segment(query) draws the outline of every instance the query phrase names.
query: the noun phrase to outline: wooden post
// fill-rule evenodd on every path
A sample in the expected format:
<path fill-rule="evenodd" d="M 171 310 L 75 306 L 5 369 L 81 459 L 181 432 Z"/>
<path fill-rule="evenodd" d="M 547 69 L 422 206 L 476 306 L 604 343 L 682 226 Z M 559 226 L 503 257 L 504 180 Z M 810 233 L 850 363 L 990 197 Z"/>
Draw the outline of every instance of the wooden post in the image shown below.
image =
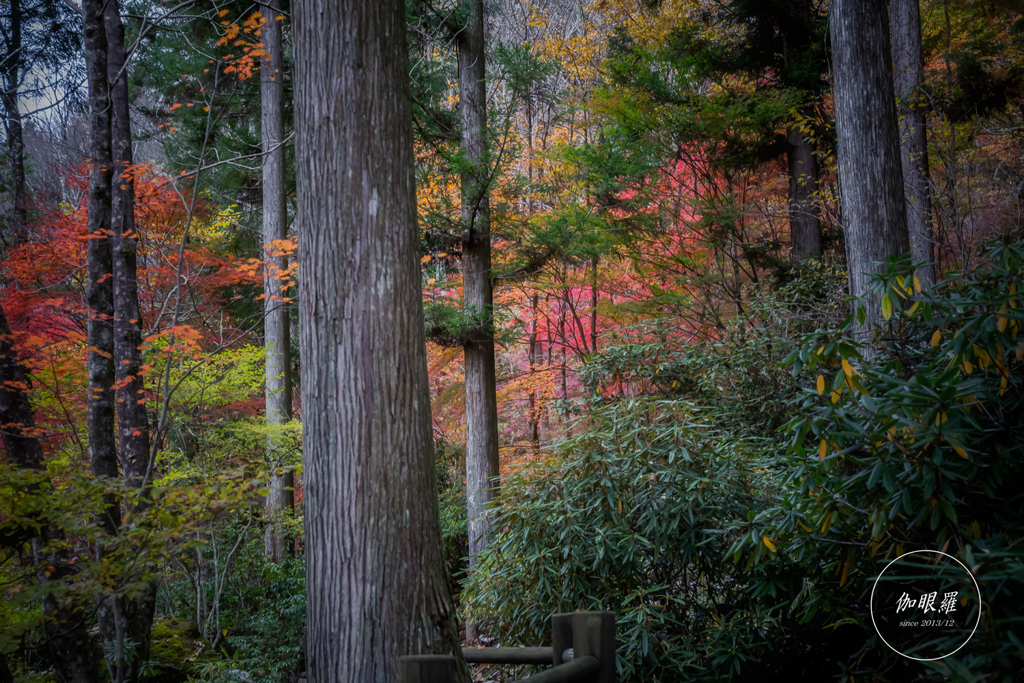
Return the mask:
<path fill-rule="evenodd" d="M 551 618 L 552 638 L 552 665 L 556 666 L 570 660 L 568 658 L 563 659 L 564 652 L 573 648 L 573 625 L 574 613 L 553 614 Z"/>
<path fill-rule="evenodd" d="M 419 655 L 415 656 L 404 656 L 399 659 L 398 675 L 398 683 L 454 683 L 456 679 L 456 662 L 455 657 L 446 655 Z"/>
<path fill-rule="evenodd" d="M 616 650 L 616 632 L 615 615 L 611 612 L 578 612 L 552 615 L 552 649 L 553 665 L 557 666 L 571 660 L 589 655 L 600 661 L 601 669 L 593 683 L 617 683 Z M 572 658 L 562 656 L 570 649 L 572 650 Z"/>

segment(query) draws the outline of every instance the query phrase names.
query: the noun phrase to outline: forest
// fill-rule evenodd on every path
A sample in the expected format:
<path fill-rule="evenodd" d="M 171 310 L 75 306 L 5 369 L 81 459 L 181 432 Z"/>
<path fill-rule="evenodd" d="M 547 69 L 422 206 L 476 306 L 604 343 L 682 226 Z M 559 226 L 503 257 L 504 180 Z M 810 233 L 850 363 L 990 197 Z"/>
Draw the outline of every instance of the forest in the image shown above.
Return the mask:
<path fill-rule="evenodd" d="M 548 647 L 559 664 L 552 614 L 613 613 L 615 638 L 599 678 L 537 679 L 681 683 L 1022 681 L 1024 664 L 1024 1 L 995 0 L 0 0 L 0 521 L 0 683 L 408 683 L 520 681 L 544 670 L 533 664 L 467 664 L 471 648 Z M 404 668 L 409 655 L 446 655 L 451 679 L 408 678 Z"/>

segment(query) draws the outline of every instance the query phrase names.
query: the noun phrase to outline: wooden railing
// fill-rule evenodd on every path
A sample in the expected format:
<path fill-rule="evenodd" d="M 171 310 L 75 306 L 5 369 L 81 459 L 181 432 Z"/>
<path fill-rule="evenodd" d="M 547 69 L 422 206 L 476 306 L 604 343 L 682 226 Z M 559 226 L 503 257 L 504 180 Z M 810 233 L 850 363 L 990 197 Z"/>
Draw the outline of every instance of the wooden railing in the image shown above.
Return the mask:
<path fill-rule="evenodd" d="M 551 619 L 552 647 L 490 648 L 462 648 L 463 658 L 469 663 L 508 664 L 552 664 L 551 668 L 524 679 L 520 683 L 617 683 L 615 617 L 611 612 L 575 612 L 553 615 Z M 399 683 L 455 683 L 456 660 L 453 656 L 423 655 L 401 657 L 399 664 Z"/>

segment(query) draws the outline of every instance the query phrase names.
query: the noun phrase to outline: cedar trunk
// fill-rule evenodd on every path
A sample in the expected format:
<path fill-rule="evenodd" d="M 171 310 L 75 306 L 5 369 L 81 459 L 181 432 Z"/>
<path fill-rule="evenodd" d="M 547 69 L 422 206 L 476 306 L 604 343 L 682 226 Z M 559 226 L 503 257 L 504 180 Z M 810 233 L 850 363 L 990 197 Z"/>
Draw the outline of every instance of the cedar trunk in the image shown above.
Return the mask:
<path fill-rule="evenodd" d="M 270 244 L 287 237 L 287 220 L 285 183 L 284 130 L 281 23 L 276 19 L 280 13 L 278 0 L 272 0 L 260 10 L 265 20 L 260 36 L 266 55 L 261 64 L 261 96 L 263 231 L 267 263 L 265 278 L 264 318 L 265 364 L 265 412 L 267 423 L 272 427 L 287 423 L 292 417 L 291 393 L 290 328 L 283 277 L 289 267 L 286 253 Z M 282 521 L 294 508 L 294 476 L 292 471 L 280 469 L 280 450 L 272 437 L 267 447 L 273 471 L 266 509 L 269 523 L 265 533 L 265 556 L 273 562 L 279 562 L 289 553 L 292 544 L 284 531 Z"/>
<path fill-rule="evenodd" d="M 865 324 L 855 323 L 855 329 L 862 340 L 868 340 L 871 326 L 880 320 L 880 296 L 870 291 L 870 275 L 884 270 L 889 257 L 905 255 L 909 250 L 899 146 L 899 137 L 891 68 L 887 6 L 885 0 L 832 0 L 830 20 L 840 196 L 845 237 L 851 296 L 863 297 L 866 314 Z"/>
<path fill-rule="evenodd" d="M 493 317 L 493 295 L 491 273 L 490 218 L 487 138 L 487 109 L 485 79 L 484 9 L 482 0 L 466 0 L 467 25 L 458 33 L 459 99 L 461 126 L 461 148 L 464 166 L 461 175 L 463 296 L 465 309 L 478 319 L 465 346 L 464 390 L 466 415 L 466 434 L 467 504 L 470 571 L 475 567 L 479 553 L 490 544 L 491 530 L 485 512 L 498 484 L 499 468 Z M 475 637 L 475 628 L 467 625 L 467 640 Z"/>
<path fill-rule="evenodd" d="M 815 194 L 817 190 L 817 170 L 813 143 L 807 134 L 802 132 L 797 124 L 789 129 L 787 139 L 788 145 L 789 193 L 789 217 L 791 237 L 791 253 L 794 258 L 800 260 L 821 255 L 821 237 L 819 212 Z"/>
<path fill-rule="evenodd" d="M 28 386 L 28 376 L 14 349 L 12 335 L 3 310 L 0 305 L 0 419 L 2 442 L 10 464 L 20 468 L 44 470 L 42 447 L 36 430 L 32 408 L 23 387 Z M 47 592 L 42 599 L 41 610 L 44 617 L 49 659 L 61 680 L 70 683 L 92 683 L 98 680 L 98 672 L 85 621 L 85 611 L 63 602 L 54 592 Z M 61 529 L 48 528 L 30 540 L 37 579 L 42 585 L 66 579 L 75 573 L 74 565 L 61 548 L 64 535 Z M 0 661 L 0 682 L 4 679 L 2 673 L 7 668 Z M 6 680 L 12 680 L 8 671 Z"/>
<path fill-rule="evenodd" d="M 905 205 L 912 260 L 922 265 L 915 271 L 924 287 L 928 288 L 935 283 L 936 277 L 933 252 L 932 213 L 927 140 L 926 115 L 928 100 L 922 89 L 923 75 L 921 20 L 918 0 L 891 0 L 891 34 L 894 84 L 899 116 L 901 159 L 905 192 Z"/>
<path fill-rule="evenodd" d="M 410 654 L 451 654 L 462 660 L 441 550 L 422 307 L 404 4 L 401 0 L 302 0 L 294 4 L 297 189 L 299 210 L 300 308 L 307 582 L 308 679 L 319 683 L 397 681 L 398 657 Z M 460 664 L 461 680 L 468 681 L 468 671 Z"/>

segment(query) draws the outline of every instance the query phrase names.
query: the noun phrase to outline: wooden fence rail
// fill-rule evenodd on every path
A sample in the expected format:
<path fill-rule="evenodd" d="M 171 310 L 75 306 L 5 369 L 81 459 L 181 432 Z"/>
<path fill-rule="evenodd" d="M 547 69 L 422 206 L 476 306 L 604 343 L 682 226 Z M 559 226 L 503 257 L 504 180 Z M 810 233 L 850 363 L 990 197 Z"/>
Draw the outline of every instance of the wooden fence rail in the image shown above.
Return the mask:
<path fill-rule="evenodd" d="M 522 680 L 521 683 L 617 683 L 615 616 L 610 612 L 575 612 L 553 615 L 551 619 L 552 647 L 492 648 L 462 648 L 463 658 L 470 663 L 525 664 L 552 664 L 551 668 Z M 399 683 L 454 683 L 456 659 L 451 656 L 427 655 L 401 657 L 399 664 Z"/>

